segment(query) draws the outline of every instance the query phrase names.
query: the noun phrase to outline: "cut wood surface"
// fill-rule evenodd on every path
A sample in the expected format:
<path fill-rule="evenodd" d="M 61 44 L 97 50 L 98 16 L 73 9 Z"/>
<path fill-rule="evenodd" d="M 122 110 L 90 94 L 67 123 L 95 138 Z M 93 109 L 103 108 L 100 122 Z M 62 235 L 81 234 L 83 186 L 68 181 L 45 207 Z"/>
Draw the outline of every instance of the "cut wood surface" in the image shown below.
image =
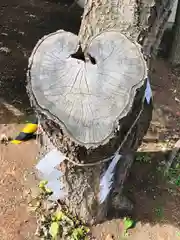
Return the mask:
<path fill-rule="evenodd" d="M 71 33 L 63 31 L 58 31 L 43 38 L 37 45 L 32 55 L 30 63 L 31 70 L 30 75 L 31 79 L 32 91 L 39 106 L 43 109 L 44 113 L 51 116 L 57 123 L 61 125 L 68 135 L 75 141 L 82 145 L 89 147 L 101 145 L 109 141 L 114 135 L 115 131 L 118 127 L 119 119 L 127 115 L 132 106 L 137 88 L 141 87 L 147 75 L 147 67 L 139 46 L 131 41 L 124 35 L 117 31 L 112 30 L 97 35 L 89 44 L 84 54 L 80 52 L 81 56 L 76 54 L 80 47 L 78 37 Z"/>

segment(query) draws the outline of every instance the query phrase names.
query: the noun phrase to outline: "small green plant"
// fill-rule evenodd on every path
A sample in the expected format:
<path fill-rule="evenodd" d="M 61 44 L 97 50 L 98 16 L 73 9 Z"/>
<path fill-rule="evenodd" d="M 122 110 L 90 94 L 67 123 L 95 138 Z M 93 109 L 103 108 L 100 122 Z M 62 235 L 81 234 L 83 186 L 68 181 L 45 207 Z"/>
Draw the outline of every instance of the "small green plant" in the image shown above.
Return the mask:
<path fill-rule="evenodd" d="M 72 231 L 71 240 L 77 240 L 84 239 L 87 232 L 88 234 L 89 230 L 89 229 L 83 226 L 81 226 L 76 228 Z"/>
<path fill-rule="evenodd" d="M 132 227 L 133 227 L 134 223 L 135 222 L 131 219 L 126 217 L 123 219 L 123 222 L 125 230 L 126 231 Z"/>
<path fill-rule="evenodd" d="M 46 196 L 48 196 L 52 194 L 53 193 L 51 189 L 47 188 L 47 186 L 46 186 L 48 183 L 48 181 L 44 180 L 39 183 L 39 188 L 40 188 L 42 192 L 40 193 Z"/>
<path fill-rule="evenodd" d="M 79 220 L 74 217 L 71 216 L 71 215 L 66 208 L 61 206 L 58 202 L 52 202 L 48 201 L 48 197 L 52 194 L 53 194 L 52 190 L 47 187 L 48 182 L 46 181 L 41 181 L 39 184 L 40 194 L 34 199 L 33 200 L 30 205 L 31 206 L 33 211 L 35 211 L 37 219 L 37 225 L 36 236 L 37 236 L 44 240 L 57 240 L 61 239 L 72 240 L 86 240 L 87 238 L 87 234 L 90 230 L 85 226 Z"/>
<path fill-rule="evenodd" d="M 135 223 L 134 220 L 131 219 L 127 217 L 126 216 L 123 220 L 123 230 L 122 237 L 123 239 L 127 237 L 128 237 L 128 231 L 129 229 L 134 227 Z"/>
<path fill-rule="evenodd" d="M 178 177 L 175 181 L 176 186 L 180 187 L 180 176 L 178 176 Z"/>
<path fill-rule="evenodd" d="M 174 184 L 178 187 L 180 187 L 180 165 L 178 162 L 177 164 L 169 169 L 167 176 L 168 181 L 172 184 Z"/>
<path fill-rule="evenodd" d="M 137 153 L 136 156 L 136 161 L 143 163 L 151 163 L 151 156 L 147 153 Z"/>
<path fill-rule="evenodd" d="M 52 222 L 49 229 L 49 232 L 52 237 L 52 239 L 56 239 L 59 233 L 59 227 L 60 229 L 59 223 L 55 221 L 56 222 Z"/>
<path fill-rule="evenodd" d="M 162 219 L 164 214 L 163 208 L 161 207 L 157 207 L 156 209 L 155 207 L 155 212 L 156 216 L 158 219 Z"/>

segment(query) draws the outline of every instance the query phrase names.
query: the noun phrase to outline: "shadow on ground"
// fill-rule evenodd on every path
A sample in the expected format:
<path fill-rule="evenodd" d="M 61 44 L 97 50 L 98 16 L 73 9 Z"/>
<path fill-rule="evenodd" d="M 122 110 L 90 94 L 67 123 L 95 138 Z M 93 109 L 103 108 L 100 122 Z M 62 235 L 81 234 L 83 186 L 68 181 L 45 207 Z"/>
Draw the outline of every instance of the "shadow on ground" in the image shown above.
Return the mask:
<path fill-rule="evenodd" d="M 180 181 L 178 180 L 180 175 L 180 168 L 175 167 L 170 169 L 168 175 L 164 177 L 164 165 L 167 161 L 169 157 L 170 151 L 164 152 L 160 152 L 142 153 L 138 153 L 131 172 L 127 181 L 125 189 L 128 189 L 127 196 L 133 201 L 135 205 L 133 215 L 132 213 L 133 218 L 144 223 L 149 223 L 154 224 L 158 223 L 165 224 L 170 224 L 177 227 L 180 227 L 180 213 L 179 209 L 180 203 Z"/>
<path fill-rule="evenodd" d="M 47 0 L 13 0 L 11 1 L 1 0 L 0 5 L 0 17 L 1 21 L 0 30 L 0 101 L 0 123 L 10 123 L 21 120 L 23 115 L 28 115 L 32 113 L 25 87 L 26 75 L 28 64 L 28 59 L 35 45 L 39 39 L 45 35 L 55 31 L 61 29 L 77 33 L 79 28 L 82 11 L 77 5 L 75 5 L 73 0 Z"/>
<path fill-rule="evenodd" d="M 180 176 L 180 166 L 177 170 L 176 175 L 176 179 L 172 175 L 174 170 L 171 169 L 168 176 L 164 177 L 164 164 L 167 160 L 173 144 L 179 139 L 180 127 L 179 123 L 180 111 L 180 92 L 179 69 L 171 69 L 170 65 L 162 59 L 155 60 L 152 66 L 153 70 L 150 77 L 151 82 L 154 104 L 153 118 L 147 134 L 144 139 L 143 143 L 139 150 L 141 152 L 137 154 L 141 156 L 137 158 L 132 167 L 131 171 L 124 188 L 126 190 L 125 194 L 131 199 L 134 204 L 134 210 L 132 214 L 133 219 L 140 222 L 143 224 L 149 224 L 154 226 L 158 224 L 162 225 L 167 224 L 180 228 L 180 212 L 179 208 L 180 204 L 180 188 L 179 183 L 176 182 Z M 161 239 L 172 239 L 167 237 Z"/>
<path fill-rule="evenodd" d="M 180 203 L 180 168 L 171 168 L 168 175 L 164 177 L 165 164 L 169 158 L 170 151 L 158 151 L 156 152 L 138 152 L 129 176 L 124 186 L 124 194 L 134 205 L 134 210 L 128 213 L 127 211 L 121 212 L 111 210 L 109 221 L 103 223 L 93 227 L 92 230 L 93 236 L 95 236 L 96 240 L 102 240 L 106 239 L 107 235 L 112 235 L 114 240 L 122 240 L 126 239 L 133 240 L 179 240 L 180 234 L 180 213 L 179 209 Z M 128 230 L 128 237 L 125 237 L 122 229 L 123 217 L 129 217 L 134 220 L 135 225 L 133 228 Z M 179 155 L 178 160 L 179 162 Z"/>

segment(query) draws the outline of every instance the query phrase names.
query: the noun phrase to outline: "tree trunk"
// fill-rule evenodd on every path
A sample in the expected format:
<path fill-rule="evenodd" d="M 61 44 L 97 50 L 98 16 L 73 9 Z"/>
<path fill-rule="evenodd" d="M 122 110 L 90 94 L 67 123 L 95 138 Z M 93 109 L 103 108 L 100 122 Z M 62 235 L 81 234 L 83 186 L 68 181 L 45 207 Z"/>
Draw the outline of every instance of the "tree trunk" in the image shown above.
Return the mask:
<path fill-rule="evenodd" d="M 171 61 L 172 65 L 179 65 L 180 63 L 180 1 L 178 1 L 178 3 L 176 15 L 175 22 L 173 28 L 173 33 L 174 37 L 172 45 L 170 61 Z"/>
<path fill-rule="evenodd" d="M 145 99 L 145 90 L 147 82 L 147 69 L 151 55 L 155 52 L 160 40 L 164 26 L 172 6 L 172 1 L 167 0 L 162 3 L 153 1 L 119 0 L 88 0 L 85 5 L 79 37 L 67 32 L 59 31 L 43 38 L 37 45 L 33 52 L 29 62 L 28 83 L 27 87 L 31 102 L 37 113 L 44 133 L 43 138 L 44 143 L 41 150 L 43 154 L 49 149 L 56 147 L 66 156 L 66 160 L 59 167 L 64 174 L 62 178 L 64 189 L 67 195 L 63 200 L 71 212 L 79 217 L 85 222 L 91 224 L 101 222 L 106 218 L 109 211 L 115 208 L 117 210 L 121 209 L 120 201 L 124 182 L 133 162 L 133 154 L 137 149 L 148 129 L 152 114 L 152 101 L 148 104 Z"/>

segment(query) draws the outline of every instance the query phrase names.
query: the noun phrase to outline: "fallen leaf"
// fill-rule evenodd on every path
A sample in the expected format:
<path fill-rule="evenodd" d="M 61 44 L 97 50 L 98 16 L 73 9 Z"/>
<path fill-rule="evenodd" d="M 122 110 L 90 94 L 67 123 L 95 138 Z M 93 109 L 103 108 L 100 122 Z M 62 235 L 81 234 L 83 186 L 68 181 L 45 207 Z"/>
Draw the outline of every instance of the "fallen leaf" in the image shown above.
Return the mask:
<path fill-rule="evenodd" d="M 56 238 L 59 232 L 59 224 L 57 222 L 53 222 L 50 227 L 49 231 L 50 235 L 54 238 Z"/>
<path fill-rule="evenodd" d="M 42 180 L 41 182 L 40 180 L 39 187 L 40 189 L 41 187 L 41 189 L 45 187 L 47 185 L 48 181 L 46 180 Z"/>
<path fill-rule="evenodd" d="M 134 221 L 132 219 L 128 218 L 125 218 L 123 219 L 124 229 L 127 230 L 133 226 L 134 225 Z"/>

